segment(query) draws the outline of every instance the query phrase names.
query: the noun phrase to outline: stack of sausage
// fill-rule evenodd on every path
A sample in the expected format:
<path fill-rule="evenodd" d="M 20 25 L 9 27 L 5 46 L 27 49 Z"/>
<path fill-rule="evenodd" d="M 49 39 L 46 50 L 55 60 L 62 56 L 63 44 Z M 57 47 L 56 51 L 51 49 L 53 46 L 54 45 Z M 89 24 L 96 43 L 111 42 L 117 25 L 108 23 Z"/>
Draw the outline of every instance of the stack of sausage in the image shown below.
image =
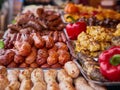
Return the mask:
<path fill-rule="evenodd" d="M 45 10 L 41 8 L 39 8 L 34 11 L 34 12 L 27 11 L 29 12 L 23 13 L 20 15 L 16 16 L 16 21 L 14 24 L 8 25 L 8 29 L 5 34 L 4 33 L 3 39 L 5 46 L 5 48 L 0 50 L 0 64 L 1 64 L 7 67 L 22 67 L 20 68 L 27 67 L 34 67 L 51 68 L 49 67 L 55 68 L 59 68 L 63 66 L 66 62 L 71 60 L 71 57 L 68 48 L 66 44 L 66 37 L 64 33 L 63 32 L 64 25 L 59 14 L 53 11 L 43 11 Z"/>
<path fill-rule="evenodd" d="M 59 70 L 53 69 L 47 70 L 44 72 L 41 68 L 37 68 L 35 69 L 30 68 L 20 71 L 17 69 L 11 70 L 7 73 L 6 67 L 0 66 L 0 90 L 106 90 L 106 88 L 92 83 L 90 82 L 89 84 L 81 75 L 80 77 L 80 72 L 78 67 L 77 66 L 73 61 L 69 61 L 64 65 L 64 69 Z"/>

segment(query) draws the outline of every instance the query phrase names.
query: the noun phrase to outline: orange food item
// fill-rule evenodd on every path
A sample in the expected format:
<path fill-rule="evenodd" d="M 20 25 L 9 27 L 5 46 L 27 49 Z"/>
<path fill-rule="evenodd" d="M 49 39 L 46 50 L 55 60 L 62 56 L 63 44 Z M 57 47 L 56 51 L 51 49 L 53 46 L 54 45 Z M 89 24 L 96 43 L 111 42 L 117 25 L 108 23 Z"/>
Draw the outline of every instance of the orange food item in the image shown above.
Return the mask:
<path fill-rule="evenodd" d="M 79 12 L 79 8 L 73 3 L 68 3 L 65 8 L 64 11 L 67 13 L 71 13 L 69 14 L 74 13 L 78 13 Z"/>

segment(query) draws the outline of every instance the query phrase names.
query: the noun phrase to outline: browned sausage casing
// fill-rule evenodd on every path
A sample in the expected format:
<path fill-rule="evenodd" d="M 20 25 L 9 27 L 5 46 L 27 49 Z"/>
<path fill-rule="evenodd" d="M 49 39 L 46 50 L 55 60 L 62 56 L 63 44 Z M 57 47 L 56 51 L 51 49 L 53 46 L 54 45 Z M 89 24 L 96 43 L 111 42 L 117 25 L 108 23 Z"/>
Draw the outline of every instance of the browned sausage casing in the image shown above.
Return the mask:
<path fill-rule="evenodd" d="M 32 50 L 30 54 L 26 57 L 25 61 L 27 64 L 31 64 L 32 63 L 36 60 L 37 54 L 37 49 L 34 47 L 32 47 Z"/>
<path fill-rule="evenodd" d="M 45 43 L 45 42 L 42 38 L 39 33 L 33 33 L 31 34 L 34 41 L 34 45 L 38 48 L 43 48 Z"/>
<path fill-rule="evenodd" d="M 42 65 L 46 63 L 47 61 L 48 53 L 47 49 L 43 48 L 44 49 L 39 49 L 37 55 L 36 63 L 39 65 Z"/>

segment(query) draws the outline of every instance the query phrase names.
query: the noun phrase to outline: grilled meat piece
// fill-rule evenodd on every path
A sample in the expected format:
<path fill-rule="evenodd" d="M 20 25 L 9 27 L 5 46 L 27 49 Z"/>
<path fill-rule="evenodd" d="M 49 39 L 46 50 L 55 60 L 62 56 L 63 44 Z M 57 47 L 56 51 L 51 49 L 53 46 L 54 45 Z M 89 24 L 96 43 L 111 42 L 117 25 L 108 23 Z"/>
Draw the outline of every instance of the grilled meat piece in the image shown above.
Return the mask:
<path fill-rule="evenodd" d="M 89 77 L 94 80 L 101 81 L 106 81 L 106 80 L 102 75 L 100 72 L 99 67 L 98 61 L 97 63 L 93 58 L 90 58 L 80 53 L 78 55 L 79 59 L 80 57 L 79 61 L 82 67 L 85 74 Z"/>
<path fill-rule="evenodd" d="M 120 36 L 115 36 L 117 37 L 113 37 L 111 41 L 113 45 L 120 46 Z"/>

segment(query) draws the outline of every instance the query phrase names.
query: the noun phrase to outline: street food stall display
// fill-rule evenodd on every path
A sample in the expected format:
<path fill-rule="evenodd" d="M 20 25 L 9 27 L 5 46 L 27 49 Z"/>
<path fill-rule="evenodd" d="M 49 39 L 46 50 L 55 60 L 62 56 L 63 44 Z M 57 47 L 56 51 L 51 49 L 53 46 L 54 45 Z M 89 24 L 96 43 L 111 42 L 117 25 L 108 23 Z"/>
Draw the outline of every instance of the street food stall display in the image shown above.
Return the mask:
<path fill-rule="evenodd" d="M 0 90 L 107 90 L 106 86 L 116 85 L 120 85 L 120 13 L 113 10 L 105 9 L 101 7 L 95 8 L 95 7 L 80 5 L 82 4 L 76 4 L 69 2 L 71 3 L 67 3 L 63 9 L 59 8 L 56 6 L 36 6 L 34 5 L 25 7 L 15 18 L 13 23 L 7 26 L 7 30 L 5 32 L 0 42 Z"/>

